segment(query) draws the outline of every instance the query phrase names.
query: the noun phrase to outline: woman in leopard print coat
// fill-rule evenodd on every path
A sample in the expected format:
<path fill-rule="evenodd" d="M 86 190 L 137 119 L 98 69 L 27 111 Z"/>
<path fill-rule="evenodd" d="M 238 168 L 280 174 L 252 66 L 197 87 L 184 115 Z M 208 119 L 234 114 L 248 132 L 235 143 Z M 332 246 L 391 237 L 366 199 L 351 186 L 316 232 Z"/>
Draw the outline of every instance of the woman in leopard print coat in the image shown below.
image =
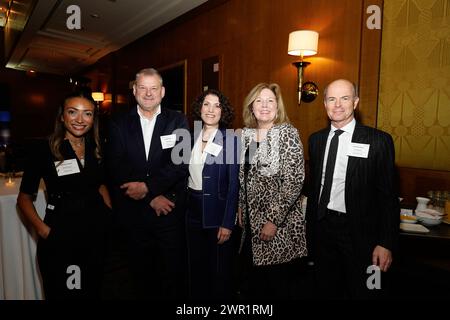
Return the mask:
<path fill-rule="evenodd" d="M 250 295 L 262 293 L 266 296 L 269 290 L 278 297 L 284 297 L 289 283 L 289 267 L 292 261 L 307 254 L 305 235 L 305 216 L 301 208 L 301 194 L 304 178 L 304 164 L 303 149 L 297 129 L 290 124 L 286 114 L 279 85 L 262 83 L 252 89 L 245 100 L 243 114 L 245 126 L 241 138 L 242 145 L 240 175 L 239 222 L 243 229 L 241 244 L 241 253 L 246 257 L 251 270 Z"/>

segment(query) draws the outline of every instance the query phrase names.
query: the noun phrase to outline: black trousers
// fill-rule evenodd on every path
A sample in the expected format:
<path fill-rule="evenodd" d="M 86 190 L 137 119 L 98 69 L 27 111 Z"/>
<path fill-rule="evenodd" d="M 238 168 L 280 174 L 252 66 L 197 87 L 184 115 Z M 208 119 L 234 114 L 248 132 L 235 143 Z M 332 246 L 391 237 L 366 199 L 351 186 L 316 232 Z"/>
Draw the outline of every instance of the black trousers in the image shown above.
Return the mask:
<path fill-rule="evenodd" d="M 364 299 L 380 297 L 383 292 L 378 289 L 368 290 L 367 281 L 371 275 L 366 272 L 371 263 L 371 256 L 372 252 L 367 252 L 366 257 L 361 257 L 355 249 L 351 235 L 350 228 L 350 219 L 347 214 L 328 210 L 324 218 L 317 222 L 315 257 L 315 271 L 316 293 L 318 298 L 341 299 Z"/>
<path fill-rule="evenodd" d="M 44 294 L 47 300 L 62 299 L 99 299 L 103 277 L 103 266 L 106 247 L 106 229 L 109 217 L 106 207 L 98 201 L 88 201 L 77 196 L 67 196 L 55 202 L 50 199 L 49 203 L 55 206 L 53 210 L 47 209 L 44 221 L 50 226 L 51 230 L 47 239 L 39 239 L 37 247 L 37 260 L 43 283 Z"/>
<path fill-rule="evenodd" d="M 234 252 L 234 247 L 231 238 L 222 244 L 218 244 L 217 234 L 219 227 L 209 228 L 203 228 L 202 192 L 189 191 L 188 207 L 186 223 L 189 264 L 189 279 L 190 297 L 192 300 L 211 301 L 226 301 L 231 300 L 233 292 L 233 284 L 232 280 Z"/>
<path fill-rule="evenodd" d="M 183 208 L 177 208 L 169 214 L 157 216 L 154 212 L 146 212 L 145 217 L 131 227 L 126 228 L 128 254 L 130 271 L 135 291 L 136 298 L 141 299 L 172 300 L 177 299 L 184 299 L 187 295 L 187 257 L 186 252 L 185 229 L 183 218 L 178 215 L 180 212 L 175 211 Z"/>
<path fill-rule="evenodd" d="M 253 255 L 250 237 L 250 227 L 247 223 L 246 235 L 240 256 L 240 276 L 239 297 L 243 300 L 274 301 L 283 301 L 301 298 L 298 286 L 300 279 L 305 273 L 302 259 L 296 259 L 286 263 L 271 265 L 258 266 L 253 264 Z"/>

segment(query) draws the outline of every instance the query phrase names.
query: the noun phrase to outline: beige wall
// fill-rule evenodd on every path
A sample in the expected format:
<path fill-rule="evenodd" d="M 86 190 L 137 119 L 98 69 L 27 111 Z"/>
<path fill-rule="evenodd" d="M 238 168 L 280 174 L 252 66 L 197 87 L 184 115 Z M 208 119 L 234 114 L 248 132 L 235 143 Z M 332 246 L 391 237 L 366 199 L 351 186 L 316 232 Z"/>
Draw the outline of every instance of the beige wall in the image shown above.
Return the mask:
<path fill-rule="evenodd" d="M 382 37 L 382 45 L 378 121 L 379 128 L 390 133 L 393 137 L 395 142 L 397 165 L 405 167 L 420 168 L 450 171 L 450 0 L 387 0 L 384 6 Z"/>

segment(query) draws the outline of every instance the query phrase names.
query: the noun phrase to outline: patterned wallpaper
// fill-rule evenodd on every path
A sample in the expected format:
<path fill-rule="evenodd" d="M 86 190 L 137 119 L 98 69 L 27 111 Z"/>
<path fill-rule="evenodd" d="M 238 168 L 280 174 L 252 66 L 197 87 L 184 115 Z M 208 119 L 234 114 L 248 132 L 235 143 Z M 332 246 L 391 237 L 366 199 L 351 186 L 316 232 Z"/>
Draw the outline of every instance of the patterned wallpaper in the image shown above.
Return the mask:
<path fill-rule="evenodd" d="M 396 161 L 398 166 L 450 171 L 450 0 L 385 0 L 383 13 L 382 46 L 379 102 L 377 122 L 380 129 L 390 133 L 393 137 L 396 151 Z"/>

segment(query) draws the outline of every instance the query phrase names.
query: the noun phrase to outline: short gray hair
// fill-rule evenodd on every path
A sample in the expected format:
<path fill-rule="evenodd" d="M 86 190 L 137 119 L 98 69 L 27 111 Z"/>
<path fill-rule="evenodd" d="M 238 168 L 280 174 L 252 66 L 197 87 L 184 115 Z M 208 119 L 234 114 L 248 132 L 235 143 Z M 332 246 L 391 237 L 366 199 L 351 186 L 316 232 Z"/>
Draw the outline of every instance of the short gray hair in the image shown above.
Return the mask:
<path fill-rule="evenodd" d="M 163 81 L 162 77 L 158 71 L 156 69 L 152 68 L 144 68 L 137 72 L 135 78 L 135 83 L 139 77 L 142 76 L 155 76 L 159 78 L 161 86 L 163 85 Z"/>

